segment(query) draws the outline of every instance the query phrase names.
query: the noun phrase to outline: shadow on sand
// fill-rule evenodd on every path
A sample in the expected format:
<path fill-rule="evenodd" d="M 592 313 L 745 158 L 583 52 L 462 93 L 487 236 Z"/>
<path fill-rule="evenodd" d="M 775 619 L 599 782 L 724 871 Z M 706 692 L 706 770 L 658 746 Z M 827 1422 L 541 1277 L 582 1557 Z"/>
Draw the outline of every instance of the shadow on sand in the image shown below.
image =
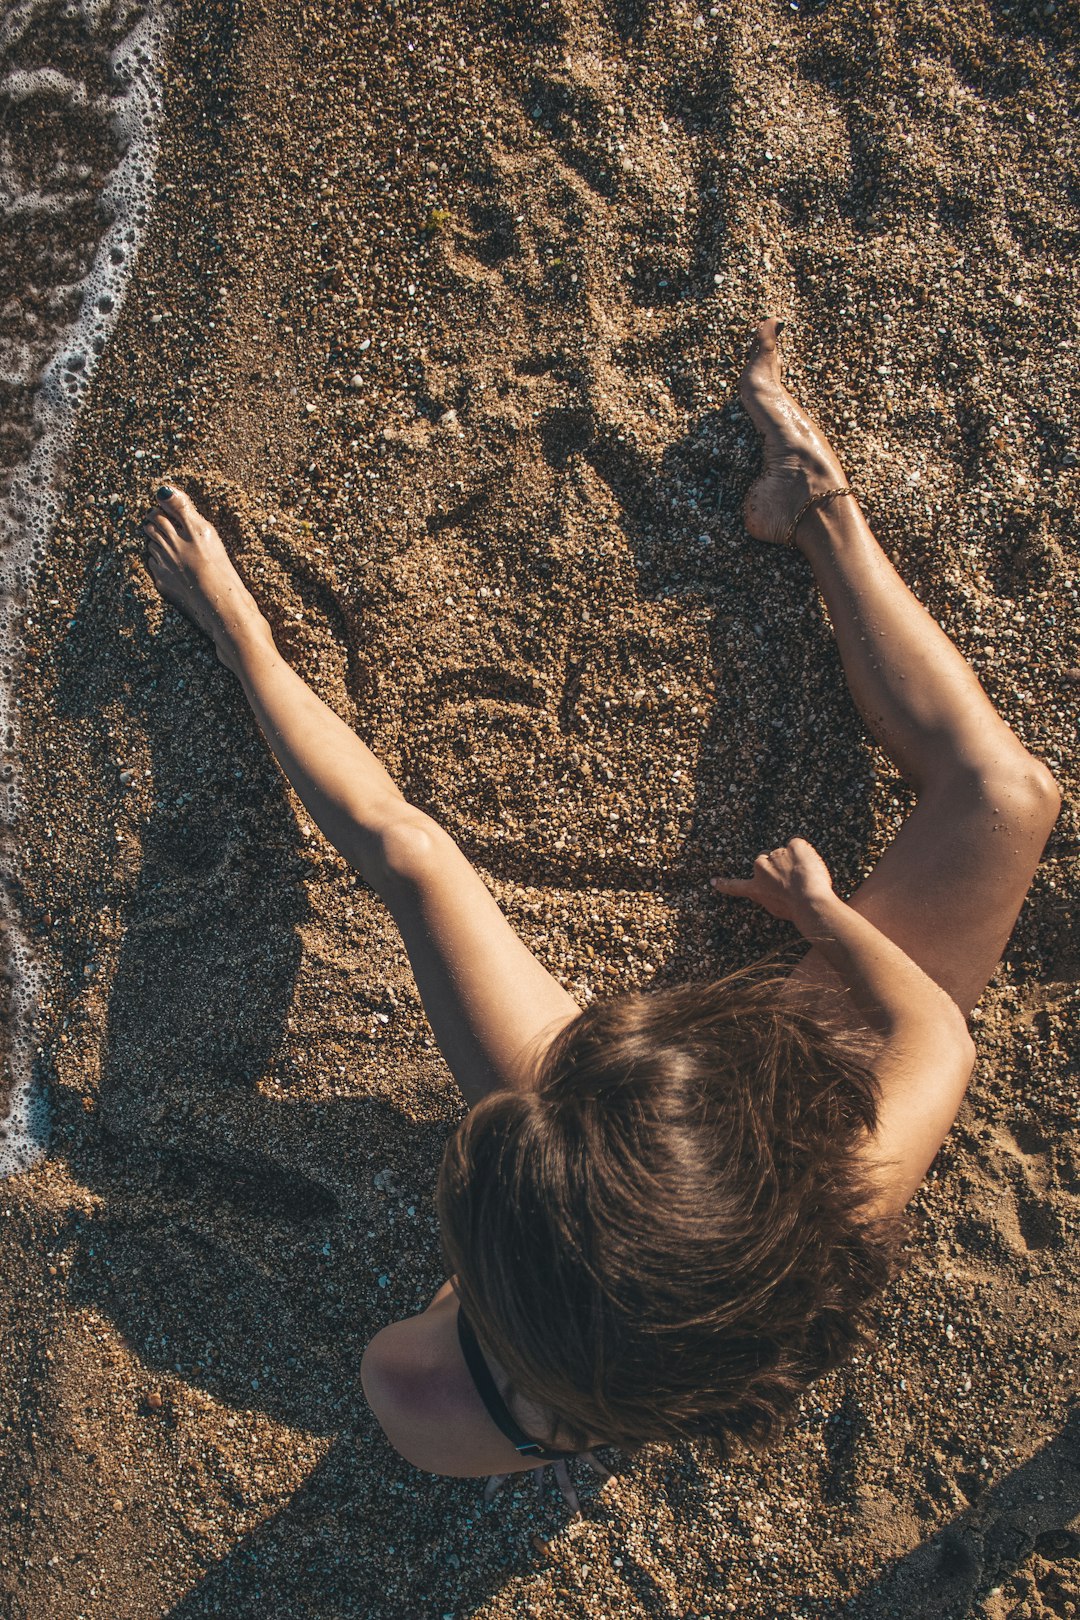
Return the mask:
<path fill-rule="evenodd" d="M 961 1620 L 973 1613 L 975 1603 L 1008 1578 L 1033 1552 L 1056 1561 L 1080 1558 L 1080 1538 L 1070 1526 L 1080 1513 L 1080 1404 L 1071 1411 L 1059 1435 L 983 1495 L 978 1503 L 958 1516 L 940 1532 L 894 1563 L 845 1611 L 855 1620 Z M 1057 1573 L 1051 1570 L 1046 1583 L 1047 1613 L 1068 1613 Z"/>

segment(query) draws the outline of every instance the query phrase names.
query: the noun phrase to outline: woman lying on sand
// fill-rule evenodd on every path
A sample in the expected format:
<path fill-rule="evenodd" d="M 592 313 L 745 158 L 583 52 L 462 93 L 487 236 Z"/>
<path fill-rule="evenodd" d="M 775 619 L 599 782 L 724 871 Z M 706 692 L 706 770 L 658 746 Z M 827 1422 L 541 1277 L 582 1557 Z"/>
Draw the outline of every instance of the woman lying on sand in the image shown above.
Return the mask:
<path fill-rule="evenodd" d="M 436 1196 L 451 1277 L 424 1312 L 384 1328 L 370 1343 L 360 1368 L 367 1397 L 390 1441 L 414 1465 L 443 1475 L 501 1475 L 554 1462 L 566 1487 L 565 1458 L 600 1443 L 625 1447 L 692 1436 L 760 1442 L 772 1437 L 805 1388 L 855 1346 L 895 1258 L 897 1218 L 919 1185 L 958 1111 L 976 1056 L 966 1021 L 1000 959 L 1061 803 L 1056 781 L 997 714 L 965 660 L 900 579 L 874 539 L 826 438 L 780 383 L 774 319 L 761 323 L 740 382 L 741 399 L 764 439 L 764 472 L 748 493 L 744 518 L 753 538 L 798 547 L 810 564 L 832 620 L 849 685 L 867 726 L 917 792 L 918 803 L 877 866 L 846 903 L 836 895 L 821 856 L 801 837 L 756 858 L 752 877 L 713 879 L 720 895 L 751 900 L 795 924 L 811 948 L 787 976 L 753 966 L 717 982 L 614 997 L 581 1009 L 522 943 L 459 848 L 432 817 L 407 802 L 376 758 L 279 656 L 270 628 L 211 527 L 184 493 L 163 486 L 143 527 L 156 588 L 213 638 L 219 658 L 239 678 L 265 736 L 313 820 L 389 906 L 404 940 L 432 1030 L 470 1109 L 447 1145 Z"/>

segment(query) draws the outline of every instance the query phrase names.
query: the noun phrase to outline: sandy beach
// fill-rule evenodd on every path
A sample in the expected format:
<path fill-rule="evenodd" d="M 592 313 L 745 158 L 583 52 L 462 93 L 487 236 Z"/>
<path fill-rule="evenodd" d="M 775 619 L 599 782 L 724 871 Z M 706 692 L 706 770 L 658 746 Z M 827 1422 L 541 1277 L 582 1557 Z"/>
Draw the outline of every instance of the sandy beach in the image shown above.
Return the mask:
<path fill-rule="evenodd" d="M 27 621 L 17 691 L 24 804 L 18 905 L 44 964 L 39 1060 L 53 1106 L 50 1156 L 0 1186 L 0 1613 L 15 1620 L 502 1620 L 515 1617 L 1065 1620 L 1080 1613 L 1078 950 L 1077 253 L 1076 15 L 1066 7 L 959 0 L 747 0 L 739 6 L 561 0 L 417 5 L 180 0 L 160 70 L 164 104 L 153 208 L 122 308 L 80 414 L 50 548 Z M 463 846 L 528 944 L 578 999 L 718 974 L 797 938 L 787 925 L 709 895 L 707 879 L 798 833 L 816 844 L 844 895 L 871 869 L 914 801 L 857 716 L 807 563 L 745 537 L 740 504 L 760 461 L 734 386 L 754 319 L 782 315 L 788 382 L 828 429 L 884 549 L 972 664 L 1006 721 L 1061 781 L 1067 799 L 1002 964 L 971 1023 L 980 1056 L 968 1099 L 912 1212 L 909 1266 L 883 1299 L 874 1347 L 814 1389 L 779 1450 L 719 1466 L 704 1447 L 647 1450 L 601 1488 L 580 1471 L 581 1517 L 526 1478 L 485 1508 L 481 1483 L 422 1476 L 390 1450 L 361 1395 L 357 1363 L 376 1329 L 425 1305 L 443 1278 L 431 1196 L 443 1141 L 463 1106 L 426 1025 L 400 941 L 382 904 L 314 830 L 266 749 L 233 675 L 151 585 L 136 524 L 163 476 L 190 490 L 217 522 L 287 657 Z"/>

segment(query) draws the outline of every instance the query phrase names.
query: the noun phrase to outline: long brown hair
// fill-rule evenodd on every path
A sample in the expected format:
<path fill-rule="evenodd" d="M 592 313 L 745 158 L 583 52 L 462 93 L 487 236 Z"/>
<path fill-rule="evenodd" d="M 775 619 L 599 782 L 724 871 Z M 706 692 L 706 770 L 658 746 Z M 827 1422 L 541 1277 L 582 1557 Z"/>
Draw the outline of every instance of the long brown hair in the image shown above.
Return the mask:
<path fill-rule="evenodd" d="M 491 1093 L 464 1118 L 447 1145 L 436 1192 L 445 1256 L 467 1315 L 520 1394 L 549 1413 L 578 1446 L 590 1435 L 624 1448 L 685 1436 L 708 1436 L 725 1452 L 735 1438 L 757 1445 L 772 1440 L 807 1384 L 839 1363 L 864 1334 L 872 1298 L 892 1274 L 899 1224 L 871 1218 L 872 1187 L 861 1151 L 876 1122 L 877 1093 L 867 1040 L 838 1020 L 792 1002 L 774 955 L 717 981 L 620 996 L 592 1004 L 562 1030 L 540 1060 L 534 1089 Z"/>

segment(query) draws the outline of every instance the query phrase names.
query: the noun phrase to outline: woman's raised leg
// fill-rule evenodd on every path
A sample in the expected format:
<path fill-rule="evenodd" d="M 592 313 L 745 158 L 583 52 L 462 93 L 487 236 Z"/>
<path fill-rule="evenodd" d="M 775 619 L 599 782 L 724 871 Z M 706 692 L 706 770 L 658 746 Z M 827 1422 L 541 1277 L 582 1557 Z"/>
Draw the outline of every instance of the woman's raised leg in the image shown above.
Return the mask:
<path fill-rule="evenodd" d="M 1056 783 L 1046 766 L 1031 755 L 994 708 L 973 672 L 951 641 L 908 589 L 877 544 L 854 498 L 848 495 L 813 508 L 801 519 L 793 542 L 810 562 L 833 624 L 849 687 L 867 726 L 919 794 L 918 803 L 877 866 L 849 902 L 899 945 L 969 1013 L 983 992 L 1008 940 L 1061 802 Z M 846 485 L 847 481 L 824 435 L 781 385 L 776 348 L 776 321 L 761 326 L 741 381 L 741 398 L 764 439 L 766 469 L 747 497 L 746 518 L 751 535 L 764 540 L 780 540 L 810 494 Z M 835 977 L 815 946 L 791 976 L 798 982 L 835 984 Z"/>

